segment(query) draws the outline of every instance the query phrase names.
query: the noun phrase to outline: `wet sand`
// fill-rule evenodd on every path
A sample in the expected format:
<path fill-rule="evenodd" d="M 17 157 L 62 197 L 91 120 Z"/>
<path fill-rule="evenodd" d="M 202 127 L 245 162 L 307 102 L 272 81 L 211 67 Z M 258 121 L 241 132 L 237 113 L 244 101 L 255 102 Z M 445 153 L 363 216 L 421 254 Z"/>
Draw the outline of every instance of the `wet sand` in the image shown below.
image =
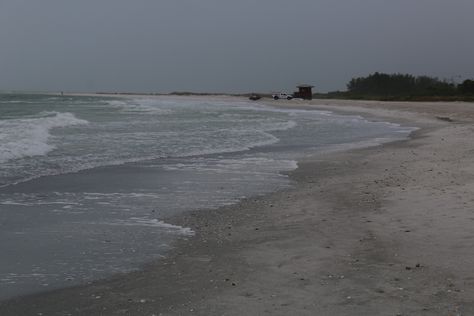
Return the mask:
<path fill-rule="evenodd" d="M 473 139 L 474 103 L 395 103 L 315 100 L 311 102 L 267 102 L 276 106 L 295 106 L 344 111 L 422 127 L 410 139 L 370 148 L 320 154 L 299 162 L 299 168 L 289 175 L 296 183 L 294 188 L 243 201 L 239 204 L 210 211 L 198 211 L 167 220 L 178 225 L 192 227 L 196 232 L 196 237 L 179 241 L 166 259 L 149 264 L 143 270 L 82 286 L 20 298 L 0 303 L 0 315 L 314 315 L 474 315 L 474 254 L 471 249 L 474 239 L 474 143 Z"/>

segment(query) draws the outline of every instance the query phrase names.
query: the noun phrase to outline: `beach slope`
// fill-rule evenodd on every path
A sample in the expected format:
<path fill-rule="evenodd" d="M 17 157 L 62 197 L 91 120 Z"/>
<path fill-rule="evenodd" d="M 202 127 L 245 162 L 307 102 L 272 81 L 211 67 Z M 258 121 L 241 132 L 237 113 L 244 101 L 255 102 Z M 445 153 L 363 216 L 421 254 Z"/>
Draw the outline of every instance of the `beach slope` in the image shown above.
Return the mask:
<path fill-rule="evenodd" d="M 142 270 L 83 286 L 20 298 L 0 303 L 0 315 L 302 315 L 474 315 L 474 254 L 472 250 L 474 239 L 474 143 L 473 138 L 474 104 L 452 103 L 392 103 L 313 100 L 310 104 L 295 102 L 281 105 L 344 111 L 422 127 L 410 139 L 369 148 L 319 154 L 299 162 L 299 168 L 289 175 L 296 183 L 294 188 L 260 197 L 247 199 L 238 204 L 210 211 L 195 212 L 171 219 L 174 224 L 191 227 L 197 232 L 194 238 L 179 241 L 169 257 L 149 265 Z"/>

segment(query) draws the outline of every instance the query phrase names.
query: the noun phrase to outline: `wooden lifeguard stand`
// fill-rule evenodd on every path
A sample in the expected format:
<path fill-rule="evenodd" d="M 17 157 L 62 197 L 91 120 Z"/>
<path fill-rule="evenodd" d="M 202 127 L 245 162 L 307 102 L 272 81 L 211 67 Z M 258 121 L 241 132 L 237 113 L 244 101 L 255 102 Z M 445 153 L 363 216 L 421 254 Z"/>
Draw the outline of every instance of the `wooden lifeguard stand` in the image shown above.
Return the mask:
<path fill-rule="evenodd" d="M 307 100 L 312 100 L 312 88 L 315 86 L 304 84 L 296 86 L 298 89 L 299 90 L 292 95 L 296 98 L 299 98 Z"/>

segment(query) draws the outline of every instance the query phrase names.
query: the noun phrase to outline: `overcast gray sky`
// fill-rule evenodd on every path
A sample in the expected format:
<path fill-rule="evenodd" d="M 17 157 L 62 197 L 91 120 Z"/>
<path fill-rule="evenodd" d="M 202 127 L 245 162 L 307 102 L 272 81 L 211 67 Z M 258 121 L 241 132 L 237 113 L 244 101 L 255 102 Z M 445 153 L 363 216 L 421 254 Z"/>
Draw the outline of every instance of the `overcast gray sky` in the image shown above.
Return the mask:
<path fill-rule="evenodd" d="M 375 71 L 423 74 L 457 80 L 474 77 L 474 0 L 188 0 L 0 0 L 0 90 L 103 91 L 169 92 L 174 91 L 237 92 L 292 90 L 297 83 L 313 83 L 318 91 L 345 89 L 345 85 L 352 77 L 366 75 Z"/>

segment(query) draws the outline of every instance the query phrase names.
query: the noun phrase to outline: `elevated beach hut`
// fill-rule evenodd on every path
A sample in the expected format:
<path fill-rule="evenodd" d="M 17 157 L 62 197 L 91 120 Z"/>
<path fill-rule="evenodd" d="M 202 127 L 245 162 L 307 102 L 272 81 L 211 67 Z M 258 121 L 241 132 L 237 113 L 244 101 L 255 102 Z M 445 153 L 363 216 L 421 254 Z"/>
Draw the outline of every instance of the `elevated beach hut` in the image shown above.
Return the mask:
<path fill-rule="evenodd" d="M 307 100 L 312 100 L 312 88 L 315 86 L 304 84 L 297 86 L 298 90 L 296 93 L 295 91 L 293 95 L 295 98 L 299 98 Z"/>

